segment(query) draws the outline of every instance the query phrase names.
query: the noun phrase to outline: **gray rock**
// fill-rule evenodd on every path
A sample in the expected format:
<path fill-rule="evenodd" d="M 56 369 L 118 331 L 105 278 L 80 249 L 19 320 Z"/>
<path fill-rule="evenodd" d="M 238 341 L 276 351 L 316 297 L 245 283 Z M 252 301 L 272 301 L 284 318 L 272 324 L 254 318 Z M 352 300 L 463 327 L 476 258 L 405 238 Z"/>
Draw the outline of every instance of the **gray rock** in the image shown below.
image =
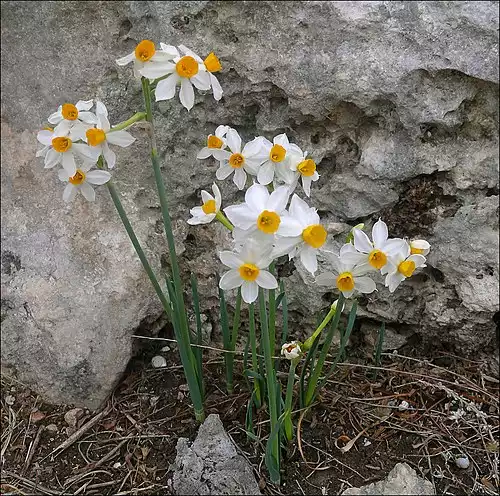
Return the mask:
<path fill-rule="evenodd" d="M 365 495 L 382 496 L 393 496 L 391 495 L 406 496 L 414 495 L 423 496 L 430 496 L 436 494 L 432 483 L 424 478 L 418 476 L 414 469 L 405 463 L 398 463 L 388 475 L 385 480 L 381 481 L 357 488 L 349 488 L 342 493 L 343 496 L 361 496 Z"/>
<path fill-rule="evenodd" d="M 380 215 L 388 222 L 391 234 L 426 238 L 433 244 L 428 268 L 404 283 L 393 296 L 383 288 L 360 302 L 360 316 L 385 321 L 396 329 L 400 324 L 432 343 L 444 342 L 459 352 L 476 353 L 494 345 L 498 297 L 498 3 L 489 2 L 265 2 L 169 2 L 4 2 L 2 6 L 2 62 L 9 70 L 2 72 L 2 228 L 2 362 L 47 400 L 95 408 L 103 402 L 121 376 L 132 353 L 131 333 L 152 328 L 162 311 L 104 187 L 99 189 L 95 205 L 79 199 L 70 207 L 62 203 L 62 189 L 54 171 L 45 171 L 36 157 L 36 131 L 45 125 L 47 116 L 63 102 L 99 97 L 107 104 L 113 124 L 142 108 L 141 84 L 133 78 L 131 68 L 117 68 L 114 59 L 129 53 L 142 38 L 187 45 L 202 55 L 215 50 L 224 67 L 220 75 L 225 97 L 217 104 L 210 94 L 197 94 L 194 108 L 188 114 L 177 99 L 155 105 L 157 137 L 184 279 L 192 272 L 198 274 L 201 310 L 207 317 L 203 338 L 219 339 L 217 281 L 221 268 L 215 250 L 228 246 L 229 236 L 220 225 L 187 226 L 188 210 L 199 202 L 199 190 L 209 188 L 214 179 L 215 162 L 194 159 L 205 138 L 220 122 L 237 128 L 246 140 L 263 133 L 269 138 L 284 131 L 316 160 L 321 179 L 313 185 L 311 203 L 318 208 L 326 225 L 366 222 L 368 230 Z M 117 149 L 118 161 L 113 176 L 126 209 L 155 270 L 168 263 L 144 129 L 133 128 L 137 142 L 125 150 Z M 296 262 L 285 275 L 292 327 L 306 338 L 315 322 L 314 314 L 329 307 L 330 298 Z M 221 184 L 225 206 L 243 197 L 229 181 Z M 338 247 L 345 238 L 345 232 L 331 232 Z"/>
<path fill-rule="evenodd" d="M 184 495 L 261 495 L 260 491 L 251 466 L 242 456 L 238 454 L 234 445 L 225 431 L 218 415 L 211 414 L 200 427 L 195 441 L 190 445 L 189 440 L 184 438 L 179 438 L 177 444 L 177 456 L 174 464 L 173 485 L 175 494 Z"/>

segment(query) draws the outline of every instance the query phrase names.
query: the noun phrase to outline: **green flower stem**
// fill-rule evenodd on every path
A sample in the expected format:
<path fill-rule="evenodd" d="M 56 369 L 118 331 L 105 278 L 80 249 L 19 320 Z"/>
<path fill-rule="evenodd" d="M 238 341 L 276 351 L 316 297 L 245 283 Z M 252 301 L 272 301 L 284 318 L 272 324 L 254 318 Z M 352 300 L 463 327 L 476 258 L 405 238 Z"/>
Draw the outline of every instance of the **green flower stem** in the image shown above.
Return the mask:
<path fill-rule="evenodd" d="M 305 341 L 301 347 L 302 351 L 307 351 L 310 349 L 316 338 L 322 331 L 334 316 L 336 312 L 338 305 L 332 304 L 330 310 L 323 320 L 311 336 Z"/>
<path fill-rule="evenodd" d="M 183 364 L 191 396 L 194 406 L 196 419 L 200 422 L 204 420 L 204 412 L 199 389 L 199 381 L 193 376 L 196 371 L 196 361 L 190 345 L 191 341 L 183 295 L 182 285 L 176 252 L 169 211 L 165 187 L 161 172 L 154 130 L 154 125 L 151 102 L 151 92 L 148 79 L 142 77 L 142 86 L 146 112 L 146 119 L 150 125 L 151 159 L 154 171 L 155 181 L 157 186 L 165 232 L 170 256 L 173 284 L 176 296 L 176 308 L 178 315 L 179 332 L 181 337 L 181 341 L 179 345 L 185 348 L 184 353 L 180 355 L 188 358 L 182 362 Z M 201 370 L 196 373 L 201 374 Z"/>
<path fill-rule="evenodd" d="M 108 132 L 110 132 L 122 130 L 127 128 L 136 122 L 146 119 L 146 113 L 144 112 L 137 112 L 131 117 L 127 120 L 122 122 L 111 128 Z"/>
<path fill-rule="evenodd" d="M 335 330 L 337 329 L 344 304 L 345 299 L 342 293 L 341 293 L 338 300 L 337 306 L 340 310 L 338 312 L 334 311 L 334 318 L 328 333 L 323 344 L 319 357 L 314 370 L 311 375 L 308 384 L 305 399 L 305 405 L 306 407 L 311 405 L 319 378 L 331 344 Z"/>
<path fill-rule="evenodd" d="M 222 224 L 230 231 L 232 232 L 234 228 L 234 227 L 227 218 L 221 211 L 218 211 L 216 214 L 215 218 Z"/>
<path fill-rule="evenodd" d="M 256 341 L 255 324 L 254 305 L 252 302 L 249 306 L 249 337 L 252 349 L 252 369 L 255 373 L 259 373 L 259 367 L 257 353 L 257 345 Z M 254 379 L 254 388 L 257 408 L 260 408 L 262 404 L 262 400 L 260 384 L 259 380 Z"/>
<path fill-rule="evenodd" d="M 276 294 L 275 290 L 269 290 L 269 329 L 270 345 L 271 353 L 273 356 L 275 352 L 276 340 L 276 335 L 275 337 L 276 329 Z M 275 262 L 271 262 L 269 269 L 270 273 L 274 275 L 275 269 Z"/>
<path fill-rule="evenodd" d="M 290 361 L 290 365 L 287 384 L 285 403 L 284 422 L 285 435 L 290 442 L 293 438 L 293 425 L 291 417 L 292 408 L 293 390 L 294 383 L 295 377 L 295 370 L 298 363 L 300 359 L 294 359 Z"/>
<path fill-rule="evenodd" d="M 263 346 L 265 361 L 268 402 L 268 406 L 270 417 L 270 433 L 276 429 L 278 422 L 277 408 L 276 379 L 271 350 L 270 336 L 268 330 L 266 310 L 265 299 L 263 289 L 259 287 L 260 322 L 261 320 L 261 342 Z M 275 460 L 277 466 L 279 467 L 279 434 L 272 439 L 271 455 Z M 279 475 L 272 482 L 279 485 Z"/>
<path fill-rule="evenodd" d="M 237 336 L 240 322 L 241 304 L 242 299 L 241 292 L 241 286 L 238 290 L 237 294 L 235 311 L 233 323 L 233 327 L 229 345 L 230 351 L 234 352 L 236 344 Z M 234 353 L 229 353 L 227 361 L 227 368 L 226 372 L 227 376 L 227 389 L 229 394 L 233 394 L 233 379 L 234 357 Z"/>
<path fill-rule="evenodd" d="M 129 237 L 144 268 L 160 300 L 165 311 L 171 320 L 172 317 L 170 304 L 162 290 L 154 273 L 150 265 L 130 223 L 127 215 L 120 200 L 119 195 L 112 181 L 108 181 L 106 184 L 117 211 Z"/>

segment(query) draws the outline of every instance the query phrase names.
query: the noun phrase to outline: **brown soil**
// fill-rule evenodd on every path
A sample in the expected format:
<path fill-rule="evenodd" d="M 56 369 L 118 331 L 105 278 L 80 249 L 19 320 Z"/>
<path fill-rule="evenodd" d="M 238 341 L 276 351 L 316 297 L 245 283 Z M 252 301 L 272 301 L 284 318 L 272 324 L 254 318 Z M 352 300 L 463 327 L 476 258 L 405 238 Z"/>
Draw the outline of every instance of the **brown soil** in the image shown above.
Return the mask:
<path fill-rule="evenodd" d="M 438 494 L 498 494 L 499 424 L 498 380 L 485 374 L 483 364 L 443 354 L 425 359 L 414 357 L 411 349 L 406 349 L 407 356 L 385 354 L 380 371 L 367 364 L 366 357 L 349 355 L 349 363 L 340 366 L 323 391 L 319 401 L 302 420 L 300 436 L 302 455 L 296 441 L 284 451 L 281 487 L 270 485 L 263 460 L 263 446 L 268 435 L 265 410 L 254 413 L 254 429 L 261 442 L 249 440 L 245 432 L 245 417 L 249 395 L 243 379 L 236 375 L 238 387 L 232 396 L 225 393 L 223 362 L 219 355 L 210 350 L 205 351 L 206 413 L 218 413 L 240 451 L 250 462 L 264 494 L 337 494 L 351 486 L 359 486 L 384 478 L 397 462 L 405 461 L 421 475 L 434 482 Z M 175 459 L 177 438 L 194 439 L 197 429 L 175 347 L 166 354 L 167 368 L 153 370 L 150 359 L 165 345 L 165 341 L 150 341 L 151 345 L 132 364 L 102 412 L 85 411 L 72 430 L 63 417 L 72 407 L 48 405 L 17 381 L 3 377 L 1 402 L 2 460 L 1 494 L 143 494 L 172 494 L 169 468 Z M 98 422 L 64 450 L 57 449 L 70 435 L 97 416 Z M 456 467 L 455 456 L 465 454 L 471 462 L 468 470 Z M 340 449 L 359 435 L 346 453 Z M 401 401 L 408 401 L 409 409 L 400 410 Z"/>

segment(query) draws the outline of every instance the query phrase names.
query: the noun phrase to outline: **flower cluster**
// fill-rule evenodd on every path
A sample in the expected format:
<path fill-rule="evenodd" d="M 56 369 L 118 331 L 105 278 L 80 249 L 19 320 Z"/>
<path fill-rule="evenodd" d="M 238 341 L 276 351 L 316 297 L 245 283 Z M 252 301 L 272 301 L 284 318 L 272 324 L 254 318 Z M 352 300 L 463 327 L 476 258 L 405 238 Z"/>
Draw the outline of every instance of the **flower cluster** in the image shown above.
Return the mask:
<path fill-rule="evenodd" d="M 227 126 L 221 126 L 216 129 L 215 134 L 207 136 L 207 144 L 197 155 L 197 159 L 204 159 L 212 156 L 220 162 L 216 174 L 217 179 L 224 180 L 233 174 L 233 181 L 239 190 L 243 190 L 247 182 L 247 174 L 254 176 L 258 183 L 265 186 L 272 183 L 274 188 L 281 184 L 286 185 L 291 193 L 295 190 L 300 178 L 305 195 L 310 197 L 311 183 L 317 181 L 319 177 L 314 160 L 307 158 L 307 152 L 303 152 L 296 144 L 290 143 L 285 133 L 275 137 L 272 143 L 264 137 L 260 136 L 247 143 L 243 146 L 242 140 L 237 131 Z"/>
<path fill-rule="evenodd" d="M 212 157 L 220 162 L 215 177 L 221 181 L 233 174 L 233 181 L 239 190 L 245 189 L 249 175 L 253 177 L 253 184 L 246 190 L 244 203 L 228 206 L 221 210 L 221 194 L 217 185 L 213 184 L 214 198 L 205 191 L 202 192 L 203 205 L 191 210 L 190 224 L 206 224 L 216 218 L 232 230 L 234 249 L 220 253 L 220 260 L 231 269 L 220 279 L 220 287 L 225 290 L 241 287 L 243 300 L 250 304 L 258 298 L 258 288 L 275 289 L 279 285 L 268 267 L 278 257 L 287 255 L 289 259 L 299 258 L 305 268 L 314 276 L 318 269 L 317 255 L 321 250 L 334 267 L 335 273 L 325 271 L 316 277 L 316 284 L 337 288 L 347 298 L 357 293 L 370 293 L 376 290 L 376 284 L 372 277 L 377 271 L 385 276 L 385 286 L 392 292 L 419 267 L 424 267 L 430 244 L 424 240 L 407 241 L 401 238 L 389 238 L 387 225 L 380 219 L 374 224 L 371 238 L 362 230 L 363 224 L 352 229 L 349 241 L 342 246 L 338 254 L 327 246 L 327 233 L 316 210 L 294 192 L 301 176 L 304 192 L 309 198 L 311 182 L 319 178 L 314 161 L 295 144 L 289 142 L 285 134 L 275 137 L 272 143 L 262 136 L 257 137 L 244 145 L 237 131 L 221 124 L 207 139 L 207 143 L 198 154 L 199 159 Z"/>
<path fill-rule="evenodd" d="M 117 65 L 123 66 L 133 62 L 134 77 L 144 77 L 152 81 L 156 80 L 155 97 L 156 101 L 171 100 L 175 95 L 177 86 L 180 86 L 179 97 L 181 104 L 189 111 L 194 105 L 194 86 L 199 90 L 212 90 L 215 100 L 219 101 L 222 97 L 223 91 L 218 79 L 214 74 L 222 69 L 220 62 L 216 55 L 212 52 L 203 60 L 195 53 L 183 45 L 177 47 L 161 43 L 159 49 L 151 40 L 143 40 L 136 47 L 134 51 L 124 57 L 116 60 Z"/>
<path fill-rule="evenodd" d="M 63 167 L 58 172 L 59 179 L 67 184 L 63 194 L 63 199 L 68 202 L 73 200 L 79 191 L 89 201 L 95 201 L 95 191 L 91 185 L 102 185 L 109 181 L 111 177 L 110 172 L 92 169 L 102 155 L 110 170 L 115 166 L 116 155 L 109 145 L 116 145 L 125 148 L 134 142 L 135 138 L 126 131 L 112 129 L 108 119 L 108 112 L 104 104 L 97 100 L 79 101 L 75 104 L 67 103 L 60 106 L 57 111 L 48 117 L 48 121 L 54 128 L 48 127 L 38 132 L 37 139 L 44 147 L 36 153 L 36 157 L 44 157 L 44 168 L 52 168 L 59 164 Z M 90 112 L 95 102 L 95 113 Z"/>

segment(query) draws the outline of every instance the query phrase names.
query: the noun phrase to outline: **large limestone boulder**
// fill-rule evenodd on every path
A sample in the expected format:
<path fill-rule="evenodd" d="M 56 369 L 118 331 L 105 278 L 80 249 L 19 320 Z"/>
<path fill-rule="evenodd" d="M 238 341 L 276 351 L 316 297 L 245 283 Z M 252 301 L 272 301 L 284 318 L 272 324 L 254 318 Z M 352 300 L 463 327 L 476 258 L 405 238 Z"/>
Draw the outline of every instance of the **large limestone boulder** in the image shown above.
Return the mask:
<path fill-rule="evenodd" d="M 393 296 L 384 289 L 360 301 L 360 317 L 369 321 L 384 319 L 395 329 L 403 323 L 406 333 L 415 332 L 431 343 L 448 345 L 459 352 L 477 353 L 494 345 L 498 299 L 498 5 L 494 2 L 128 2 L 6 2 L 2 3 L 2 361 L 49 400 L 95 406 L 105 399 L 132 355 L 131 333 L 160 317 L 161 309 L 104 188 L 99 189 L 96 204 L 87 204 L 80 198 L 68 207 L 61 199 L 62 189 L 55 172 L 43 170 L 37 151 L 36 132 L 59 104 L 98 96 L 107 104 L 113 124 L 143 108 L 139 82 L 133 79 L 131 68 L 117 68 L 114 59 L 128 53 L 144 38 L 187 46 L 204 55 L 213 49 L 222 60 L 224 97 L 218 105 L 210 94 L 197 96 L 194 108 L 188 113 L 176 99 L 155 106 L 158 140 L 184 274 L 198 273 L 203 310 L 212 323 L 216 318 L 218 261 L 214 250 L 228 241 L 221 226 L 190 227 L 185 224 L 189 210 L 214 180 L 215 163 L 194 159 L 205 138 L 220 122 L 237 128 L 246 140 L 263 133 L 270 138 L 282 131 L 314 156 L 321 178 L 313 187 L 312 200 L 340 246 L 350 225 L 363 221 L 369 226 L 381 215 L 393 234 L 427 238 L 432 245 L 428 268 L 401 286 Z M 135 128 L 136 144 L 119 152 L 114 178 L 125 206 L 155 269 L 168 262 L 151 167 L 148 160 L 146 132 Z M 284 270 L 292 314 L 303 330 L 314 324 L 314 312 L 328 306 L 330 299 L 297 262 Z M 231 182 L 221 184 L 226 205 L 240 198 Z"/>

